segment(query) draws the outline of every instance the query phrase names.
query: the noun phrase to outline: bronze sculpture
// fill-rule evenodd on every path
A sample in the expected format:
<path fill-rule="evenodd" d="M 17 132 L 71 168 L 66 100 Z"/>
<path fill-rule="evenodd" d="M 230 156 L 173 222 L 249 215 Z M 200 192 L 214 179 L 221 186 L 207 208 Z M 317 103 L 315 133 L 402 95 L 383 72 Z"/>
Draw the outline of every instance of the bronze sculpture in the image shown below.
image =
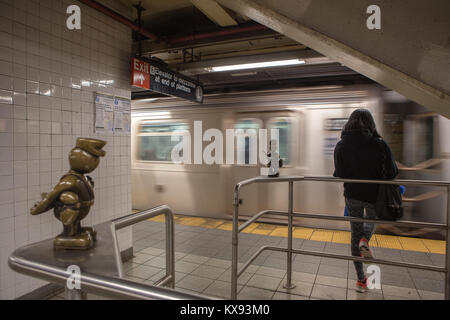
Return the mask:
<path fill-rule="evenodd" d="M 85 250 L 92 248 L 95 242 L 96 236 L 95 230 L 91 227 L 81 227 L 81 220 L 87 216 L 91 207 L 94 203 L 93 181 L 90 177 L 84 175 L 96 169 L 100 161 L 99 157 L 105 156 L 105 151 L 102 149 L 106 143 L 105 141 L 91 138 L 77 138 L 76 145 L 70 152 L 69 157 L 70 169 L 68 173 L 63 176 L 51 192 L 42 194 L 42 200 L 36 203 L 30 211 L 32 215 L 41 214 L 53 208 L 55 217 L 63 223 L 63 232 L 54 239 L 54 249 Z"/>

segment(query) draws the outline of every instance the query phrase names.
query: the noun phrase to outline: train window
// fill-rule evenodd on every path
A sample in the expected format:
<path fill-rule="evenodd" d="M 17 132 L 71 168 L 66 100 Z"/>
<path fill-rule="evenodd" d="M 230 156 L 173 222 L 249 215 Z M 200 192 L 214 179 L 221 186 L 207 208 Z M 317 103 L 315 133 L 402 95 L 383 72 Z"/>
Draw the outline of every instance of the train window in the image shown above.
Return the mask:
<path fill-rule="evenodd" d="M 180 141 L 172 141 L 172 136 L 174 135 L 183 136 L 188 134 L 188 126 L 183 123 L 157 123 L 145 122 L 140 126 L 139 141 L 139 159 L 146 161 L 171 161 L 171 154 L 172 150 Z"/>
<path fill-rule="evenodd" d="M 384 140 L 388 143 L 393 154 L 395 159 L 400 162 L 405 162 L 403 149 L 404 147 L 404 117 L 399 114 L 384 114 L 383 132 L 383 136 Z"/>
<path fill-rule="evenodd" d="M 290 147 L 291 139 L 290 141 L 291 133 L 291 122 L 286 119 L 273 119 L 269 124 L 269 129 L 279 129 L 279 152 L 280 156 L 283 160 L 283 164 L 290 164 Z"/>
<path fill-rule="evenodd" d="M 238 121 L 235 125 L 235 129 L 241 129 L 245 130 L 252 129 L 256 130 L 256 134 L 258 134 L 258 130 L 260 127 L 260 123 L 257 121 L 253 119 L 243 119 Z M 244 160 L 244 164 L 250 164 L 250 137 L 247 135 L 245 135 L 245 142 L 244 149 L 245 155 Z"/>
<path fill-rule="evenodd" d="M 401 164 L 411 167 L 415 166 L 423 162 L 434 158 L 436 152 L 435 147 L 436 143 L 434 135 L 436 130 L 434 116 L 416 114 L 410 115 L 406 117 L 399 114 L 384 114 L 384 120 L 383 137 L 388 143 L 393 153 L 396 160 Z"/>
<path fill-rule="evenodd" d="M 434 157 L 434 117 L 427 117 L 420 119 L 418 127 L 422 136 L 420 148 L 417 148 L 418 154 L 418 158 L 423 161 L 430 159 Z"/>

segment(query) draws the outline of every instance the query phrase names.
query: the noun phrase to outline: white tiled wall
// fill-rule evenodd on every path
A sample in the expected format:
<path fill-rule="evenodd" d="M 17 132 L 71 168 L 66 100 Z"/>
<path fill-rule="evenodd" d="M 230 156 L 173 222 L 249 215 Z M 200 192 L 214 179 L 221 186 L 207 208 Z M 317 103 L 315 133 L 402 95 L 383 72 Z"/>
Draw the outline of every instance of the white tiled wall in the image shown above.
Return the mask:
<path fill-rule="evenodd" d="M 60 176 L 68 170 L 68 153 L 74 146 L 76 138 L 81 136 L 101 138 L 107 141 L 106 150 L 107 156 L 101 159 L 99 168 L 91 174 L 95 182 L 96 202 L 84 223 L 91 225 L 130 213 L 131 208 L 130 181 L 130 135 L 96 135 L 93 130 L 94 96 L 95 91 L 130 97 L 129 74 L 131 47 L 131 30 L 77 1 L 53 0 L 0 0 L 0 298 L 9 299 L 21 296 L 45 283 L 13 272 L 7 265 L 8 256 L 15 248 L 53 236 L 61 232 L 61 223 L 55 219 L 52 212 L 32 217 L 28 211 L 40 197 L 41 192 L 48 192 L 58 181 Z M 66 27 L 66 7 L 74 3 L 81 7 L 81 30 L 70 31 Z M 123 234 L 126 239 L 131 244 L 131 234 Z"/>

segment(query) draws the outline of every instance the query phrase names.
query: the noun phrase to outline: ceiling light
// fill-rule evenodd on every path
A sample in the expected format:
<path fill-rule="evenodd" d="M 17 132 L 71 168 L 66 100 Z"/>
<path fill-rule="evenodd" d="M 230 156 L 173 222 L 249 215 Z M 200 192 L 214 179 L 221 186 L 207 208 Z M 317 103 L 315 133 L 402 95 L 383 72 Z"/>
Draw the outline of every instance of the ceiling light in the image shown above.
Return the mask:
<path fill-rule="evenodd" d="M 213 72 L 228 71 L 235 70 L 250 69 L 270 67 L 281 66 L 296 65 L 301 64 L 305 64 L 304 60 L 295 59 L 291 59 L 289 60 L 284 60 L 272 61 L 253 63 L 233 65 L 223 66 L 219 66 L 215 67 L 207 68 L 208 71 Z"/>
<path fill-rule="evenodd" d="M 171 113 L 166 111 L 160 112 L 142 112 L 136 111 L 138 112 L 133 111 L 132 114 L 133 117 L 143 117 L 159 119 L 169 119 L 171 114 Z"/>
<path fill-rule="evenodd" d="M 243 72 L 239 73 L 235 73 L 231 74 L 232 77 L 247 76 L 256 75 L 259 73 L 255 72 Z"/>
<path fill-rule="evenodd" d="M 139 102 L 153 102 L 159 99 L 160 98 L 145 98 L 143 99 L 137 99 L 134 101 Z"/>

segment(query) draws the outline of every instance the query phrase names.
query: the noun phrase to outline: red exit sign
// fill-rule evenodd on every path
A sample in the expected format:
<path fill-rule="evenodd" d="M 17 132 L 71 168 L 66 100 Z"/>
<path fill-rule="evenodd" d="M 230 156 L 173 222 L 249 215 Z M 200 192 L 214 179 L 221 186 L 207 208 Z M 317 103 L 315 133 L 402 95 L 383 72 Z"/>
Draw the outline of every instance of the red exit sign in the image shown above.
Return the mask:
<path fill-rule="evenodd" d="M 131 77 L 131 85 L 142 88 L 149 89 L 150 89 L 150 67 L 149 63 L 146 62 L 135 58 L 132 58 L 131 68 L 132 72 Z"/>
<path fill-rule="evenodd" d="M 137 87 L 153 91 L 169 96 L 177 97 L 192 101 L 199 103 L 203 103 L 203 86 L 201 82 L 170 69 L 166 66 L 156 61 L 137 58 L 131 58 L 131 85 Z"/>

